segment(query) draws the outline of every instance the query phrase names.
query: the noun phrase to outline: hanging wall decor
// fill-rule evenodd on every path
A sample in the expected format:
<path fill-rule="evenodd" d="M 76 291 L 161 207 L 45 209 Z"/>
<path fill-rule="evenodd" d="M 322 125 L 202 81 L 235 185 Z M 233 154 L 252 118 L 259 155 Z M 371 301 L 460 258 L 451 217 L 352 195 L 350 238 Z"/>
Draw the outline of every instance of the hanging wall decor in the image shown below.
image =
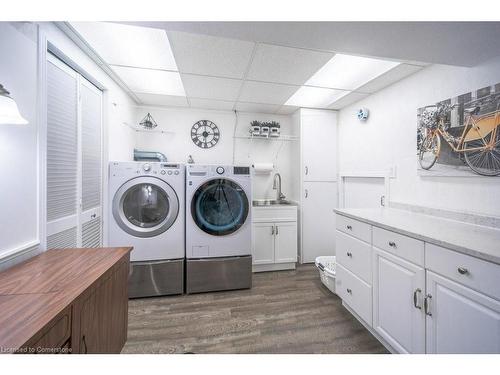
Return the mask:
<path fill-rule="evenodd" d="M 145 129 L 149 130 L 153 129 L 157 127 L 157 123 L 156 122 L 153 118 L 149 112 L 144 118 L 140 121 L 139 126 Z"/>
<path fill-rule="evenodd" d="M 220 138 L 220 133 L 219 129 L 216 124 L 211 121 L 207 120 L 200 120 L 193 125 L 191 129 L 191 138 L 194 144 L 201 148 L 206 149 L 211 148 L 217 144 Z"/>
<path fill-rule="evenodd" d="M 426 176 L 500 176 L 500 83 L 479 89 L 417 109 L 418 122 L 417 131 L 417 153 L 419 174 Z"/>

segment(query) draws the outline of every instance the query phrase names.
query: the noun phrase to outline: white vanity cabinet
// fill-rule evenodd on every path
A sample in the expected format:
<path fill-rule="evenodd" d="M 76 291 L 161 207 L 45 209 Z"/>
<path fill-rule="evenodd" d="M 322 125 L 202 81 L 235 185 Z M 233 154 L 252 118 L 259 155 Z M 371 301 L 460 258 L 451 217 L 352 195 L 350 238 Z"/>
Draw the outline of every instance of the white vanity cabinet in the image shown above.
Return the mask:
<path fill-rule="evenodd" d="M 293 205 L 280 206 L 253 207 L 253 234 L 252 249 L 253 271 L 256 272 L 292 269 L 296 268 L 297 254 L 297 206 Z"/>
<path fill-rule="evenodd" d="M 422 312 L 423 296 L 425 289 L 425 269 L 392 254 L 373 247 L 373 329 L 399 353 L 425 353 L 425 316 Z"/>
<path fill-rule="evenodd" d="M 338 214 L 336 222 L 337 260 L 337 290 L 345 305 L 389 350 L 399 353 L 500 353 L 500 265 L 448 249 L 384 228 Z M 362 256 L 371 258 L 371 268 L 367 270 L 366 259 L 360 260 Z M 371 288 L 370 296 L 359 290 Z"/>

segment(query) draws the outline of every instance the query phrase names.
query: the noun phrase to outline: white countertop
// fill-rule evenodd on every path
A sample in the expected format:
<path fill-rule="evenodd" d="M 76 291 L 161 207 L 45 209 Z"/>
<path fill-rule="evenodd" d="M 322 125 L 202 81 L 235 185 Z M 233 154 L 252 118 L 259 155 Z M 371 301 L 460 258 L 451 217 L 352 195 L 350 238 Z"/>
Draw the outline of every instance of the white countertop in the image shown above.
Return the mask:
<path fill-rule="evenodd" d="M 400 209 L 386 208 L 375 208 L 373 209 L 335 209 L 336 213 L 386 229 L 459 252 L 489 261 L 500 264 L 500 230 L 489 227 L 481 226 L 424 214 Z"/>

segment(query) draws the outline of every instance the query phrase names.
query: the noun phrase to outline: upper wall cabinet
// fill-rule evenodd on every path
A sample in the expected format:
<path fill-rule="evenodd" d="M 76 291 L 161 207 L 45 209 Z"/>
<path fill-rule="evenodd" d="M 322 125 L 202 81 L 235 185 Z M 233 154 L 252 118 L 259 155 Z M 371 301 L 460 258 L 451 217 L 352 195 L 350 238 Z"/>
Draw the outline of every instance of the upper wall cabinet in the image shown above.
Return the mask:
<path fill-rule="evenodd" d="M 320 110 L 300 109 L 300 120 L 301 150 L 302 158 L 302 177 L 303 181 L 318 182 L 333 182 L 337 180 L 337 112 L 326 110 Z"/>

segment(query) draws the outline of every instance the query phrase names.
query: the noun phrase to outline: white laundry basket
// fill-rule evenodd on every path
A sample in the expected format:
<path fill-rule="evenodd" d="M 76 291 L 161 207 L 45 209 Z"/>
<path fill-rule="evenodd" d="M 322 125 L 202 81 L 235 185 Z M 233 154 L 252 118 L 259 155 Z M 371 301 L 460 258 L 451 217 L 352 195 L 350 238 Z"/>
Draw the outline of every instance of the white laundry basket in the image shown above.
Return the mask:
<path fill-rule="evenodd" d="M 331 292 L 336 294 L 335 284 L 336 272 L 336 256 L 320 256 L 315 259 L 315 264 L 319 271 L 321 281 Z"/>

